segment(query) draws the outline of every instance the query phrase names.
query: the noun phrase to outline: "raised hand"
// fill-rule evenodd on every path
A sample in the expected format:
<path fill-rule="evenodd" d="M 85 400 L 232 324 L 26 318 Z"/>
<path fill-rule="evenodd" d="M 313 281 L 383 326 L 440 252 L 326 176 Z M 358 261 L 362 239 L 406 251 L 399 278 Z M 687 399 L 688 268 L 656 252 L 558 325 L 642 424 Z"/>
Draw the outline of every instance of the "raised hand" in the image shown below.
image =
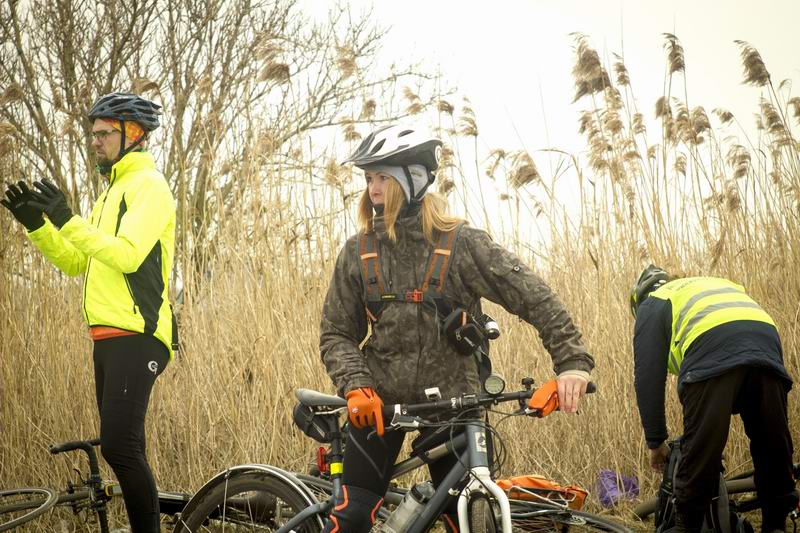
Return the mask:
<path fill-rule="evenodd" d="M 44 219 L 42 215 L 42 210 L 34 207 L 29 204 L 32 198 L 32 192 L 24 181 L 18 181 L 17 184 L 8 184 L 7 189 L 5 193 L 6 199 L 0 200 L 0 203 L 11 212 L 15 219 L 23 225 L 29 232 L 37 229 L 44 225 Z"/>
<path fill-rule="evenodd" d="M 52 223 L 60 229 L 73 215 L 71 210 L 62 191 L 54 184 L 45 178 L 40 181 L 33 182 L 36 190 L 31 191 L 32 200 L 27 204 L 46 213 Z"/>

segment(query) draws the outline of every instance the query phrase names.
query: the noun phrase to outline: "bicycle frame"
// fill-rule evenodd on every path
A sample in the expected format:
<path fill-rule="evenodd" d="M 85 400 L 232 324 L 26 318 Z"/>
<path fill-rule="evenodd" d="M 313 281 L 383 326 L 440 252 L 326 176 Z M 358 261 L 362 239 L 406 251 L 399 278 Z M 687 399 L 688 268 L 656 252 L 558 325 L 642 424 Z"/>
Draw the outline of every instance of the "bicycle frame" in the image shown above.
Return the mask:
<path fill-rule="evenodd" d="M 459 459 L 440 484 L 420 515 L 407 529 L 407 533 L 423 533 L 439 518 L 446 508 L 453 491 L 468 477 L 467 483 L 458 492 L 458 508 L 459 531 L 469 533 L 468 506 L 470 495 L 476 492 L 488 492 L 500 505 L 502 531 L 508 533 L 512 532 L 510 507 L 507 495 L 491 478 L 485 430 L 480 422 L 467 422 L 463 431 L 447 442 L 426 448 L 415 450 L 415 456 L 397 463 L 392 475 L 393 479 L 418 468 L 449 453 L 455 453 Z M 299 513 L 275 533 L 289 533 L 305 520 L 313 515 L 327 513 L 333 508 L 335 497 L 331 496 L 327 501 L 315 503 Z M 332 475 L 333 495 L 337 494 L 341 486 L 341 477 Z"/>
<path fill-rule="evenodd" d="M 486 425 L 478 418 L 462 418 L 454 423 L 429 421 L 419 415 L 447 415 L 450 421 L 469 413 L 478 413 L 484 408 L 507 402 L 516 402 L 520 409 L 515 414 L 537 416 L 538 412 L 527 407 L 533 391 L 531 378 L 522 379 L 524 389 L 512 392 L 469 394 L 442 400 L 437 391 L 426 391 L 430 401 L 417 404 L 385 405 L 383 411 L 388 431 L 410 431 L 426 428 L 441 428 L 415 443 L 411 458 L 396 463 L 391 479 L 451 454 L 458 459 L 442 480 L 413 523 L 404 525 L 404 530 L 413 533 L 425 531 L 439 519 L 455 496 L 460 531 L 468 532 L 471 519 L 485 513 L 476 513 L 472 498 L 479 493 L 478 497 L 497 504 L 502 532 L 512 532 L 511 502 L 505 492 L 491 478 Z M 306 412 L 299 411 L 295 420 L 304 433 L 315 416 L 313 430 L 306 433 L 319 442 L 331 444 L 327 455 L 330 479 L 291 473 L 266 465 L 245 465 L 224 470 L 204 485 L 186 507 L 182 516 L 193 517 L 196 507 L 214 490 L 234 476 L 245 475 L 248 470 L 266 473 L 301 499 L 294 506 L 295 514 L 276 531 L 280 533 L 292 532 L 309 519 L 320 525 L 333 508 L 342 485 L 344 436 L 341 430 L 339 415 L 346 410 L 346 400 L 307 389 L 297 389 L 296 394 L 301 404 L 310 409 Z M 405 490 L 397 490 L 390 487 L 384 496 L 385 503 L 397 505 L 405 494 Z M 442 443 L 446 429 L 460 428 Z M 390 512 L 385 508 L 378 510 L 380 518 L 386 518 Z M 320 502 L 314 492 L 330 495 Z M 214 518 L 204 510 L 202 520 Z M 591 383 L 586 392 L 595 392 Z M 226 500 L 225 492 L 221 492 L 222 498 Z M 313 418 L 305 418 L 309 412 Z"/>

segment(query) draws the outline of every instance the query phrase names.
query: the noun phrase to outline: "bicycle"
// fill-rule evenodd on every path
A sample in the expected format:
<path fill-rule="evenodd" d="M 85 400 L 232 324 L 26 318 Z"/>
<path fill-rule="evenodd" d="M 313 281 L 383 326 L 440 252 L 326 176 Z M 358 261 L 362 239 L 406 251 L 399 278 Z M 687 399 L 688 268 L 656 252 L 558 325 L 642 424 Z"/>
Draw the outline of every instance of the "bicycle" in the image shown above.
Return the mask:
<path fill-rule="evenodd" d="M 96 516 L 101 533 L 109 533 L 107 505 L 111 499 L 123 495 L 119 483 L 106 481 L 100 476 L 98 460 L 94 447 L 100 445 L 100 439 L 67 442 L 51 446 L 49 450 L 52 455 L 78 450 L 85 452 L 89 465 L 88 477 L 78 472 L 79 482 L 68 481 L 65 489 L 60 491 L 46 487 L 28 487 L 0 490 L 0 532 L 7 531 L 37 519 L 59 507 L 68 508 L 76 515 L 87 513 L 85 520 L 88 521 L 93 512 Z M 192 495 L 179 492 L 159 491 L 160 512 L 175 521 Z"/>
<path fill-rule="evenodd" d="M 741 514 L 760 510 L 762 505 L 756 493 L 753 468 L 723 479 L 728 499 L 727 503 L 729 511 L 736 514 Z M 649 521 L 651 515 L 655 513 L 658 507 L 658 498 L 652 498 L 641 503 L 634 508 L 633 512 L 640 520 Z M 793 522 L 795 532 L 800 524 L 800 501 L 797 508 L 791 511 L 788 518 Z M 795 463 L 792 467 L 793 476 L 796 481 L 800 481 L 800 463 Z"/>
<path fill-rule="evenodd" d="M 523 379 L 523 390 L 505 393 L 497 375 L 492 376 L 491 392 L 464 395 L 442 400 L 437 388 L 426 391 L 429 402 L 383 406 L 388 430 L 412 431 L 425 427 L 437 427 L 451 431 L 443 444 L 431 438 L 418 444 L 411 457 L 394 465 L 393 479 L 447 454 L 455 453 L 459 459 L 442 482 L 430 496 L 421 512 L 400 530 L 412 533 L 426 531 L 440 518 L 452 495 L 458 495 L 459 530 L 465 532 L 601 531 L 629 532 L 625 526 L 600 516 L 572 509 L 568 503 L 530 492 L 525 499 L 511 497 L 492 480 L 486 442 L 486 431 L 495 431 L 478 417 L 479 410 L 508 402 L 517 403 L 519 409 L 505 416 L 526 415 L 526 403 L 534 392 L 532 378 Z M 182 513 L 176 532 L 189 533 L 216 531 L 264 531 L 313 533 L 321 530 L 341 485 L 344 432 L 339 424 L 339 415 L 346 410 L 346 400 L 303 388 L 295 392 L 300 406 L 312 415 L 308 433 L 321 443 L 330 443 L 330 450 L 326 455 L 330 479 L 289 472 L 271 465 L 240 465 L 220 472 L 199 489 Z M 378 512 L 375 530 L 388 518 L 410 489 L 390 487 Z M 515 486 L 517 496 L 526 490 Z M 449 417 L 447 422 L 438 422 L 442 417 Z"/>

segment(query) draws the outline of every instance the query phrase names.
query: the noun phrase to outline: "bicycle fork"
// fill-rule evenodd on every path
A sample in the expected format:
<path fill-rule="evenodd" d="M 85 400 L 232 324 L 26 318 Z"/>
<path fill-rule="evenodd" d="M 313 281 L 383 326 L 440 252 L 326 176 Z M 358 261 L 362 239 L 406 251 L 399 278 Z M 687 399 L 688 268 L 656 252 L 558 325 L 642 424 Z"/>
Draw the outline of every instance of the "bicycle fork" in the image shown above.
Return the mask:
<path fill-rule="evenodd" d="M 459 527 L 459 531 L 463 533 L 470 533 L 469 516 L 469 503 L 470 495 L 476 492 L 480 492 L 484 493 L 489 492 L 499 504 L 501 517 L 501 525 L 503 533 L 512 533 L 512 528 L 510 507 L 507 495 L 491 478 L 489 467 L 477 467 L 470 470 L 470 480 L 467 486 L 463 489 L 459 495 L 457 507 L 458 511 Z"/>
<path fill-rule="evenodd" d="M 510 506 L 506 493 L 492 480 L 489 464 L 488 444 L 485 429 L 481 424 L 471 423 L 465 427 L 467 446 L 465 453 L 469 470 L 469 480 L 466 487 L 460 491 L 457 505 L 459 525 L 459 532 L 470 533 L 469 516 L 470 512 L 469 507 L 470 495 L 477 492 L 488 493 L 496 500 L 500 508 L 502 532 L 507 533 L 512 533 Z M 490 512 L 494 513 L 490 502 Z"/>

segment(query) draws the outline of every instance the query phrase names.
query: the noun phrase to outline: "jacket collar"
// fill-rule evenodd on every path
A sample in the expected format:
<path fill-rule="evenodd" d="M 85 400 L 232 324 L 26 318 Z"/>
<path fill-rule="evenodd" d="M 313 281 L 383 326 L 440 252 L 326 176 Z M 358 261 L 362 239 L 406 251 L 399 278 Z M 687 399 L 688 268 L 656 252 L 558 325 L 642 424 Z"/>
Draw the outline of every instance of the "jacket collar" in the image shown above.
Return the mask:
<path fill-rule="evenodd" d="M 418 212 L 412 215 L 404 218 L 399 218 L 395 223 L 395 230 L 398 243 L 418 241 L 424 241 L 425 237 L 422 229 L 421 216 Z M 373 219 L 373 227 L 379 240 L 385 243 L 391 243 L 387 234 L 384 217 L 375 215 Z"/>
<path fill-rule="evenodd" d="M 120 176 L 132 171 L 150 168 L 155 168 L 155 162 L 151 153 L 144 151 L 138 151 L 129 153 L 112 166 L 110 177 L 111 184 Z"/>

